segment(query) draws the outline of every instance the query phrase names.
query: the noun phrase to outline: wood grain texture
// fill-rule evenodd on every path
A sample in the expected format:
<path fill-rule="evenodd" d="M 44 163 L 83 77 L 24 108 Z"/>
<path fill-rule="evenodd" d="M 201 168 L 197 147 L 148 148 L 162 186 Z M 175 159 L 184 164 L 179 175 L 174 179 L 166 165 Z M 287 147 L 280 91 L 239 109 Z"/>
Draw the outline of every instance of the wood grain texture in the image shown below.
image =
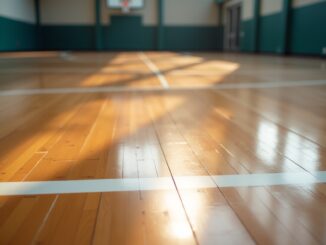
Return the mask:
<path fill-rule="evenodd" d="M 206 53 L 183 54 L 168 52 L 148 52 L 147 56 L 158 68 L 168 81 L 170 87 L 192 87 L 188 90 L 178 91 L 173 90 L 105 93 L 0 96 L 0 181 L 40 181 L 114 178 L 136 178 L 263 173 L 303 172 L 326 171 L 326 85 L 312 86 L 262 88 L 258 89 L 238 88 L 236 84 L 290 81 L 326 80 L 325 61 L 317 59 Z M 324 183 L 302 186 L 283 186 L 180 189 L 175 182 L 175 189 L 166 191 L 144 191 L 31 196 L 0 197 L 0 244 L 256 244 L 326 244 L 326 188 Z M 1 54 L 0 59 L 0 90 L 105 87 L 133 89 L 161 88 L 160 81 L 140 59 L 138 53 L 69 53 L 67 57 L 54 52 L 47 53 Z M 215 90 L 208 87 L 217 84 L 233 84 L 234 88 L 226 90 Z M 207 87 L 198 91 L 196 87 Z"/>

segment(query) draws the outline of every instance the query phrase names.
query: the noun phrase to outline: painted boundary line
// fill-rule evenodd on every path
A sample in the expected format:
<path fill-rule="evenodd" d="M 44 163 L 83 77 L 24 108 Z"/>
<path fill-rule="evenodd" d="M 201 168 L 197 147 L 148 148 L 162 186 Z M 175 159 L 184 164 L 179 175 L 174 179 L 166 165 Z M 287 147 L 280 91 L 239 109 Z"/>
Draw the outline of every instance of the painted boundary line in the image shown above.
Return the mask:
<path fill-rule="evenodd" d="M 66 61 L 74 61 L 77 59 L 70 53 L 72 52 L 66 51 L 62 51 L 64 52 L 60 52 L 59 55 L 60 58 Z"/>
<path fill-rule="evenodd" d="M 158 178 L 149 178 L 107 179 L 85 180 L 51 181 L 29 182 L 4 182 L 0 183 L 0 196 L 27 195 L 62 194 L 86 193 L 107 192 L 145 191 L 168 190 L 172 190 L 176 188 L 171 177 L 160 177 Z M 256 174 L 213 176 L 196 176 L 174 177 L 178 188 L 179 189 L 216 188 L 217 187 L 252 187 L 263 186 L 286 185 L 297 185 L 302 186 L 320 183 L 326 183 L 326 171 L 322 171 L 311 174 L 306 172 L 298 173 L 278 173 Z"/>
<path fill-rule="evenodd" d="M 145 53 L 141 52 L 138 55 L 140 59 L 144 62 L 151 71 L 151 72 L 155 74 L 159 80 L 161 84 L 164 89 L 168 89 L 170 87 L 168 82 L 165 77 L 160 71 L 158 67 L 147 57 Z"/>
<path fill-rule="evenodd" d="M 121 70 L 116 69 L 112 70 L 111 68 L 105 68 L 100 70 L 93 68 L 95 69 L 89 68 L 84 68 L 81 70 L 77 68 L 70 68 L 65 70 L 61 69 L 60 70 L 47 68 L 45 71 L 45 69 L 37 70 L 32 70 L 28 71 L 28 70 L 21 71 L 21 70 L 17 71 L 15 70 L 8 72 L 8 69 L 4 70 L 5 71 L 0 71 L 0 74 L 10 75 L 11 74 L 18 74 L 22 73 L 23 75 L 30 74 L 36 74 L 34 73 L 41 74 L 48 74 L 46 73 L 55 74 L 64 74 L 71 73 L 75 74 L 75 73 L 91 75 L 95 73 L 98 74 L 110 75 L 113 74 L 123 74 L 136 75 L 140 76 L 145 75 L 152 74 L 151 71 L 147 73 L 145 72 L 138 71 L 138 72 L 133 71 Z"/>
<path fill-rule="evenodd" d="M 178 87 L 151 87 L 139 88 L 117 87 L 87 87 L 65 88 L 54 88 L 32 89 L 24 89 L 4 90 L 0 90 L 0 96 L 7 96 L 30 95 L 63 94 L 77 94 L 100 93 L 118 93 L 139 92 L 146 93 L 150 92 L 173 91 L 191 91 L 214 90 L 220 90 L 243 89 L 257 89 L 280 88 L 292 87 L 311 86 L 326 86 L 326 80 L 313 80 L 311 81 L 298 81 L 288 82 L 284 81 L 260 83 L 240 83 L 236 84 L 232 83 L 226 84 L 220 84 L 208 86 L 200 86 Z"/>
<path fill-rule="evenodd" d="M 326 80 L 306 80 L 304 81 L 278 81 L 266 82 L 246 83 L 241 83 L 233 84 L 229 83 L 223 84 L 218 84 L 213 88 L 218 89 L 258 89 L 263 88 L 261 89 L 268 88 L 273 88 L 292 87 L 311 86 L 315 86 L 326 85 Z"/>

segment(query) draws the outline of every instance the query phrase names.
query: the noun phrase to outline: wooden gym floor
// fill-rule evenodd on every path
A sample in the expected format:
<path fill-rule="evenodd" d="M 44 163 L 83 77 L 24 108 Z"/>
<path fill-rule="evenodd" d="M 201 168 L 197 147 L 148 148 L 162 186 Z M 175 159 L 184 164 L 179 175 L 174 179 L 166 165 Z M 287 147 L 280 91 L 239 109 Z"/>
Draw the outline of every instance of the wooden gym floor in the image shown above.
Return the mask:
<path fill-rule="evenodd" d="M 145 53 L 45 53 L 1 53 L 0 61 L 0 244 L 249 244 L 326 244 L 326 61 L 321 59 L 242 55 L 238 54 L 153 52 Z"/>

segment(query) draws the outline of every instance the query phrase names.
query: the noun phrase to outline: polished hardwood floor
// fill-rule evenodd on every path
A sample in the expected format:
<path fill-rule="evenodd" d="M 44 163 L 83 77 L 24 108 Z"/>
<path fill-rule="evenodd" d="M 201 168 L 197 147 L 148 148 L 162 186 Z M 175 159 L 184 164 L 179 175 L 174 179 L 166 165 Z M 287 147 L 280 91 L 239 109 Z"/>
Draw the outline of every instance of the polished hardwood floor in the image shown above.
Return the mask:
<path fill-rule="evenodd" d="M 0 244 L 250 244 L 326 244 L 326 185 L 324 181 L 291 184 L 240 186 L 236 185 L 209 187 L 194 183 L 192 188 L 181 188 L 176 177 L 215 176 L 252 176 L 279 173 L 285 178 L 294 173 L 305 173 L 312 176 L 326 172 L 326 60 L 322 59 L 212 53 L 135 52 L 107 53 L 76 53 L 45 52 L 41 53 L 0 53 Z M 174 189 L 146 189 L 80 193 L 56 193 L 27 195 L 4 195 L 1 184 L 36 181 L 40 184 L 55 181 L 118 179 L 173 179 Z"/>

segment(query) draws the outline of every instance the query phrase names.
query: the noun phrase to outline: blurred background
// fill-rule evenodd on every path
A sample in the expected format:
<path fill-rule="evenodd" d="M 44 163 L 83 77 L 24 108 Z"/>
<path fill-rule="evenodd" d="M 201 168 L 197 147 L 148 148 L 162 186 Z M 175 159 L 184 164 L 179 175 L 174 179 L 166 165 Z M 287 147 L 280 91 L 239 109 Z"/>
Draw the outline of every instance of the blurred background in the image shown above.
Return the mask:
<path fill-rule="evenodd" d="M 185 51 L 229 51 L 322 56 L 326 54 L 326 0 L 321 0 L 194 0 L 139 0 L 127 1 L 129 5 L 128 10 L 123 10 L 119 0 L 0 0 L 0 51 L 55 50 L 162 50 Z"/>

